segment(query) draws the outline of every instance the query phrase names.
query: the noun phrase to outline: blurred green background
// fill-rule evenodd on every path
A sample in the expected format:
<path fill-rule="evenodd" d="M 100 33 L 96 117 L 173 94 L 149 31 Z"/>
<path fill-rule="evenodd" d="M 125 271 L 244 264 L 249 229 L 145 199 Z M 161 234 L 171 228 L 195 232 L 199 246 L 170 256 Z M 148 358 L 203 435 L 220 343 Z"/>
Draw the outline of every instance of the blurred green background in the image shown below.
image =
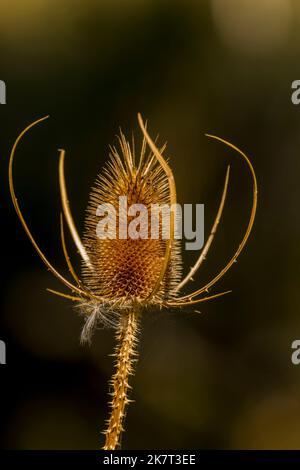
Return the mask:
<path fill-rule="evenodd" d="M 59 239 L 58 147 L 67 149 L 66 172 L 71 204 L 78 227 L 82 230 L 89 190 L 108 155 L 108 145 L 116 142 L 119 125 L 127 135 L 140 136 L 136 116 L 139 110 L 149 121 L 150 133 L 168 141 L 167 153 L 175 174 L 180 203 L 205 203 L 206 234 L 215 216 L 228 162 L 232 168 L 229 194 L 222 222 L 208 257 L 192 287 L 204 285 L 232 256 L 245 228 L 251 201 L 250 179 L 243 162 L 230 150 L 205 138 L 204 132 L 211 132 L 232 141 L 251 156 L 259 181 L 259 208 L 254 230 L 244 254 L 212 292 L 233 288 L 233 294 L 200 306 L 201 315 L 190 309 L 180 312 L 150 312 L 143 319 L 139 363 L 132 383 L 134 404 L 129 407 L 123 449 L 179 448 L 266 449 L 300 448 L 300 368 L 291 364 L 291 342 L 300 337 L 299 278 L 300 246 L 299 184 L 300 170 L 300 108 L 291 103 L 291 81 L 300 78 L 300 5 L 298 0 L 123 0 L 2 0 L 0 19 L 0 78 L 7 84 L 7 104 L 0 106 L 1 250 L 1 301 L 0 338 L 7 344 L 7 365 L 1 367 L 1 447 L 8 449 L 97 449 L 103 444 L 102 432 L 107 414 L 108 381 L 112 373 L 113 331 L 97 330 L 91 347 L 78 344 L 82 322 L 69 301 L 51 296 L 45 288 L 60 288 L 59 283 L 46 271 L 23 232 L 9 198 L 7 171 L 9 149 L 20 130 L 37 118 L 50 113 L 51 119 L 32 130 L 19 147 L 15 168 L 15 184 L 21 206 L 37 241 L 60 271 L 67 274 Z M 197 253 L 184 253 L 186 271 Z M 75 250 L 71 250 L 77 267 L 81 264 Z"/>

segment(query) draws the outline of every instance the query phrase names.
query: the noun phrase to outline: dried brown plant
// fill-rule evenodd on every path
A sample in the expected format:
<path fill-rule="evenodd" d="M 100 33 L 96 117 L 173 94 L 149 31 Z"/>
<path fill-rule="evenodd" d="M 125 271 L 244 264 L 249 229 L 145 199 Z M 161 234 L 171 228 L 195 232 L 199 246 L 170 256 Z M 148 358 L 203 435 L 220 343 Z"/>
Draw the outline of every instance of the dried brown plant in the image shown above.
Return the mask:
<path fill-rule="evenodd" d="M 18 216 L 31 242 L 48 269 L 67 287 L 71 290 L 71 295 L 49 289 L 52 293 L 73 300 L 86 318 L 81 337 L 82 341 L 89 341 L 92 333 L 98 322 L 114 327 L 116 331 L 115 371 L 111 383 L 111 392 L 110 415 L 105 433 L 104 450 L 119 448 L 129 396 L 129 378 L 134 372 L 134 363 L 137 359 L 137 340 L 140 316 L 145 309 L 150 307 L 179 309 L 219 297 L 228 292 L 224 292 L 202 297 L 231 267 L 243 249 L 251 232 L 255 216 L 257 203 L 257 184 L 254 169 L 248 157 L 234 145 L 218 137 L 211 135 L 207 136 L 223 143 L 237 152 L 245 161 L 250 171 L 253 187 L 253 198 L 249 221 L 243 238 L 233 256 L 226 265 L 214 278 L 201 288 L 184 295 L 179 295 L 179 291 L 191 280 L 205 259 L 220 221 L 225 202 L 229 178 L 229 166 L 227 170 L 221 200 L 210 234 L 195 264 L 182 280 L 181 275 L 181 255 L 179 242 L 175 238 L 175 219 L 173 210 L 170 215 L 169 237 L 165 239 L 162 235 L 163 230 L 160 224 L 158 239 L 142 239 L 120 238 L 118 229 L 115 237 L 100 239 L 96 232 L 97 221 L 96 210 L 99 204 L 110 204 L 117 208 L 120 196 L 127 196 L 129 204 L 138 203 L 150 208 L 151 204 L 176 204 L 176 188 L 173 173 L 163 154 L 165 146 L 159 149 L 149 135 L 140 113 L 138 121 L 143 134 L 142 147 L 137 162 L 134 141 L 131 146 L 121 132 L 119 139 L 120 152 L 115 147 L 111 148 L 110 159 L 91 192 L 87 213 L 84 235 L 81 242 L 69 206 L 64 173 L 65 150 L 60 150 L 59 169 L 59 177 L 63 215 L 61 214 L 61 236 L 63 251 L 73 282 L 71 282 L 54 268 L 40 249 L 30 231 L 20 209 L 15 193 L 13 179 L 13 163 L 16 149 L 21 139 L 33 126 L 47 118 L 39 119 L 27 127 L 18 137 L 12 149 L 9 164 L 9 181 L 11 197 Z M 65 218 L 74 242 L 82 259 L 82 279 L 76 274 L 67 251 L 63 222 Z M 149 225 L 151 220 L 145 219 L 143 223 Z M 127 223 L 131 218 L 126 214 Z"/>

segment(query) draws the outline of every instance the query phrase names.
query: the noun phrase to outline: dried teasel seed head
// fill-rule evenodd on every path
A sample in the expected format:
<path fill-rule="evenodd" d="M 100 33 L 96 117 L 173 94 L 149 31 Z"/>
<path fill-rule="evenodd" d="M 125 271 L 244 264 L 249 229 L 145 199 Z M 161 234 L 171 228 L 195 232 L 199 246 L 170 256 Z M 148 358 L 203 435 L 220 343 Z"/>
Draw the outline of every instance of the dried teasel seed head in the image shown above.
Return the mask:
<path fill-rule="evenodd" d="M 229 178 L 229 166 L 227 170 L 220 205 L 209 236 L 195 264 L 180 282 L 181 261 L 180 248 L 175 237 L 176 229 L 175 214 L 171 214 L 169 228 L 169 238 L 165 238 L 163 221 L 159 218 L 157 238 L 149 238 L 152 220 L 145 216 L 141 221 L 140 226 L 148 229 L 148 236 L 142 239 L 119 236 L 123 224 L 127 227 L 130 220 L 126 209 L 125 223 L 123 219 L 124 213 L 115 219 L 117 223 L 111 238 L 105 239 L 98 236 L 97 230 L 98 226 L 97 210 L 101 205 L 110 204 L 117 214 L 121 197 L 127 197 L 127 205 L 142 204 L 148 214 L 152 204 L 163 205 L 176 205 L 176 188 L 173 172 L 162 155 L 164 148 L 159 151 L 147 132 L 146 127 L 140 114 L 138 114 L 138 121 L 144 136 L 139 162 L 135 163 L 134 145 L 130 147 L 123 134 L 119 137 L 120 155 L 115 148 L 111 149 L 110 159 L 92 191 L 87 211 L 84 244 L 80 240 L 69 206 L 64 175 L 64 163 L 65 151 L 60 149 L 59 176 L 63 212 L 74 242 L 84 262 L 83 281 L 79 279 L 73 267 L 66 248 L 63 225 L 63 217 L 61 217 L 61 237 L 64 256 L 75 285 L 58 272 L 41 250 L 32 235 L 21 211 L 15 193 L 13 178 L 13 162 L 16 149 L 20 141 L 27 131 L 46 118 L 39 119 L 25 128 L 17 138 L 11 151 L 9 163 L 9 183 L 11 198 L 17 214 L 29 239 L 42 260 L 53 275 L 72 291 L 71 295 L 49 289 L 52 293 L 75 301 L 86 318 L 81 337 L 82 341 L 89 341 L 95 327 L 99 321 L 116 328 L 117 347 L 115 353 L 115 371 L 111 384 L 110 415 L 105 433 L 105 443 L 102 449 L 113 450 L 120 445 L 127 405 L 130 401 L 128 397 L 130 386 L 128 380 L 133 373 L 133 366 L 138 357 L 137 344 L 141 307 L 153 304 L 163 307 L 181 307 L 194 305 L 224 296 L 228 291 L 202 297 L 204 293 L 221 279 L 234 263 L 245 246 L 253 226 L 257 205 L 257 182 L 255 172 L 250 159 L 238 147 L 219 137 L 207 133 L 207 136 L 224 144 L 237 152 L 248 166 L 252 180 L 252 205 L 248 224 L 242 240 L 234 254 L 229 261 L 216 276 L 203 286 L 188 294 L 169 300 L 190 281 L 205 259 L 212 242 L 222 215 L 226 197 Z M 153 153 L 146 156 L 146 142 Z"/>
<path fill-rule="evenodd" d="M 139 160 L 136 164 L 134 144 L 132 148 L 121 131 L 119 139 L 119 152 L 115 146 L 111 148 L 110 159 L 99 176 L 91 192 L 87 212 L 83 242 L 94 269 L 92 272 L 84 265 L 83 270 L 83 281 L 92 293 L 113 302 L 118 301 L 120 305 L 130 305 L 134 302 L 145 303 L 153 291 L 162 270 L 166 252 L 166 241 L 163 237 L 164 227 L 160 216 L 158 239 L 151 239 L 151 210 L 152 204 L 169 205 L 169 190 L 166 174 L 152 153 L 147 154 L 145 137 L 143 141 Z M 148 216 L 140 219 L 141 223 L 140 228 L 144 227 L 149 237 L 144 239 L 120 238 L 120 229 L 119 204 L 122 196 L 127 198 L 127 208 L 134 204 L 143 204 L 147 209 Z M 172 291 L 179 280 L 181 272 L 181 254 L 179 242 L 174 239 L 170 259 L 164 276 L 158 290 L 150 301 L 154 303 L 173 296 Z M 116 212 L 116 231 L 110 234 L 112 239 L 100 239 L 97 235 L 97 225 L 100 217 L 96 215 L 98 206 L 104 204 L 111 204 Z M 128 227 L 133 217 L 125 215 L 125 219 Z M 165 151 L 165 145 L 160 151 Z"/>

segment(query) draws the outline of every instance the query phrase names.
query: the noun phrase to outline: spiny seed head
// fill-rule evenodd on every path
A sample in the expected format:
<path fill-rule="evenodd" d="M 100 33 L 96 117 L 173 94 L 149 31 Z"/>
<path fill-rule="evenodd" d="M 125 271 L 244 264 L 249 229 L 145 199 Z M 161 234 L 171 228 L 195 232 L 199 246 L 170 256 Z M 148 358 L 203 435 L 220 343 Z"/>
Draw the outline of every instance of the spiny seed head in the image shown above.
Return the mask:
<path fill-rule="evenodd" d="M 151 204 L 169 204 L 169 191 L 167 177 L 152 153 L 146 154 L 146 142 L 143 138 L 139 162 L 136 164 L 134 142 L 132 148 L 121 131 L 118 138 L 120 148 L 119 153 L 115 147 L 111 148 L 110 159 L 99 176 L 91 192 L 87 212 L 83 242 L 94 268 L 93 272 L 84 266 L 83 271 L 84 283 L 92 293 L 103 297 L 109 301 L 120 301 L 125 305 L 129 305 L 133 302 L 144 303 L 153 291 L 162 270 L 166 251 L 166 239 L 163 239 L 163 224 L 160 216 L 158 239 L 151 239 Z M 128 226 L 134 217 L 120 213 L 121 221 L 119 215 L 119 196 L 126 196 L 128 208 L 133 204 L 143 204 L 147 209 L 148 216 L 140 218 L 140 229 L 147 228 L 148 237 L 144 239 L 120 238 L 120 225 L 124 219 Z M 175 240 L 172 246 L 172 250 L 168 266 L 160 286 L 152 300 L 153 303 L 172 297 L 172 291 L 179 279 L 181 272 L 181 256 L 179 243 Z M 97 234 L 97 225 L 100 219 L 96 214 L 98 206 L 105 204 L 110 204 L 114 207 L 116 215 L 116 229 L 110 234 L 112 238 L 100 239 Z M 160 151 L 165 151 L 165 145 Z M 107 236 L 110 229 L 108 224 Z"/>

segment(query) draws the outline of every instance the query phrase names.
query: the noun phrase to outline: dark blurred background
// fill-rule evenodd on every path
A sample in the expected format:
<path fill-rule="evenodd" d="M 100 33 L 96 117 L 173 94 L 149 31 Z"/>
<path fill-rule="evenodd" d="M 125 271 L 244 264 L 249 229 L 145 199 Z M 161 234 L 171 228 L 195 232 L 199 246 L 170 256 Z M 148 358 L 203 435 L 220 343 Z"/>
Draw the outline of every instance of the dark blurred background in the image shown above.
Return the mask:
<path fill-rule="evenodd" d="M 113 331 L 97 330 L 91 347 L 78 344 L 83 321 L 69 301 L 49 295 L 45 288 L 62 288 L 44 267 L 23 232 L 10 201 L 7 173 L 9 151 L 18 133 L 29 123 L 48 113 L 52 117 L 30 132 L 19 147 L 15 164 L 15 183 L 20 204 L 38 243 L 58 269 L 67 275 L 59 237 L 58 147 L 67 149 L 66 172 L 71 204 L 78 227 L 82 231 L 89 190 L 108 155 L 108 145 L 115 143 L 119 125 L 129 137 L 132 131 L 140 138 L 136 117 L 138 110 L 149 120 L 150 133 L 168 141 L 167 153 L 175 174 L 180 203 L 205 203 L 206 234 L 215 216 L 228 162 L 232 168 L 229 194 L 222 222 L 208 257 L 191 287 L 201 286 L 225 264 L 238 245 L 246 225 L 251 203 L 251 182 L 245 165 L 232 151 L 205 138 L 204 132 L 215 133 L 235 143 L 251 156 L 259 181 L 259 206 L 255 226 L 245 252 L 213 291 L 233 289 L 232 295 L 200 305 L 201 315 L 192 310 L 147 313 L 143 318 L 139 364 L 133 381 L 133 403 L 129 409 L 123 441 L 123 449 L 179 448 L 268 449 L 300 448 L 300 368 L 291 363 L 291 342 L 300 337 L 299 278 L 300 246 L 299 186 L 300 108 L 291 103 L 291 82 L 300 78 L 300 5 L 298 0 L 123 0 L 25 0 L 2 0 L 0 19 L 0 78 L 7 84 L 7 105 L 0 105 L 1 251 L 1 299 L 0 338 L 7 343 L 7 365 L 1 365 L 1 398 L 0 441 L 3 449 L 98 449 L 103 443 L 102 432 L 107 415 L 108 381 L 112 373 Z M 197 253 L 184 253 L 185 271 L 197 257 Z M 75 250 L 70 249 L 78 269 L 81 264 Z"/>

